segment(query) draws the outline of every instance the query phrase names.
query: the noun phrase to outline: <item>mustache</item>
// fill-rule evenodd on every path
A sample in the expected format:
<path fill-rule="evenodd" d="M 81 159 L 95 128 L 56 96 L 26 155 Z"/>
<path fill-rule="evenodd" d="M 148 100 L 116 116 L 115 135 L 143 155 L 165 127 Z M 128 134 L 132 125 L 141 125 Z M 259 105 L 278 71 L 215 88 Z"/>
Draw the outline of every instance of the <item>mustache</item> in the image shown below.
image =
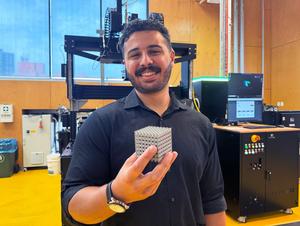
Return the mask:
<path fill-rule="evenodd" d="M 136 70 L 135 73 L 136 76 L 142 76 L 142 72 L 143 73 L 147 70 L 151 71 L 155 73 L 157 73 L 161 72 L 161 68 L 157 66 L 153 65 L 149 65 L 148 67 L 141 67 Z"/>

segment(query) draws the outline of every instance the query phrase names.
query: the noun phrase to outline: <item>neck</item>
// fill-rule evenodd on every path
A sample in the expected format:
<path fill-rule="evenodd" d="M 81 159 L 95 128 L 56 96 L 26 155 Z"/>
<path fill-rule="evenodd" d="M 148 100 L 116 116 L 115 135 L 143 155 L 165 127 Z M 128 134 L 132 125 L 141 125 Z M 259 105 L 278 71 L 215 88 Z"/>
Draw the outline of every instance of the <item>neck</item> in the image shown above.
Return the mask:
<path fill-rule="evenodd" d="M 158 92 L 149 94 L 145 94 L 140 92 L 136 90 L 136 92 L 137 94 L 144 104 L 146 106 L 157 113 L 158 115 L 162 116 L 169 106 L 170 102 L 169 88 L 167 85 L 164 89 Z"/>

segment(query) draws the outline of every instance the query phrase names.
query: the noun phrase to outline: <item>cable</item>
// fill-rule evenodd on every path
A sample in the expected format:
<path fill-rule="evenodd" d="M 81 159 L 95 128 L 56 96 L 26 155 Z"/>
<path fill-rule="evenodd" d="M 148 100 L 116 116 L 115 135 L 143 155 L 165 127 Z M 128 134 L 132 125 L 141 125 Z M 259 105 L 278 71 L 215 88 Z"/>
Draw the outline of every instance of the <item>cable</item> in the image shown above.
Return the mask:
<path fill-rule="evenodd" d="M 195 108 L 197 112 L 200 112 L 200 106 L 199 108 L 200 104 L 198 98 L 195 98 L 194 89 L 192 89 L 192 98 Z"/>
<path fill-rule="evenodd" d="M 51 116 L 51 118 L 53 121 L 53 128 L 54 132 L 53 139 L 54 145 L 53 143 L 55 152 L 56 154 L 58 151 L 58 144 L 57 146 L 58 140 L 58 136 L 57 138 L 58 134 L 58 123 L 57 119 L 53 116 Z"/>

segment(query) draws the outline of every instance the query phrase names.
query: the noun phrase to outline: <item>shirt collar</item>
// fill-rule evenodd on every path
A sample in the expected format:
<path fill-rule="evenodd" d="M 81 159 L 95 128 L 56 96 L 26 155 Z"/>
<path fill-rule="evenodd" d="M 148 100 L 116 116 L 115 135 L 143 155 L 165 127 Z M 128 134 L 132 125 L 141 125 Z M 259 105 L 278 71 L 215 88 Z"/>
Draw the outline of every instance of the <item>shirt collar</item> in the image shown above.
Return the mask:
<path fill-rule="evenodd" d="M 145 107 L 145 106 L 141 100 L 139 98 L 136 93 L 135 89 L 133 89 L 125 99 L 125 102 L 124 109 L 128 109 L 138 107 L 138 106 Z M 170 92 L 171 100 L 171 104 L 168 109 L 172 111 L 180 109 L 185 110 L 188 108 L 184 103 L 180 102 L 177 98 L 173 92 Z"/>
<path fill-rule="evenodd" d="M 143 103 L 142 102 L 138 97 L 135 91 L 135 89 L 132 89 L 132 90 L 125 99 L 125 103 L 124 108 L 127 109 L 134 108 L 138 106 L 143 106 Z"/>
<path fill-rule="evenodd" d="M 175 110 L 180 109 L 185 110 L 189 109 L 187 108 L 189 107 L 182 102 L 176 97 L 175 93 L 171 92 L 170 91 L 171 100 L 171 104 L 169 108 L 171 108 L 172 111 L 172 109 Z"/>

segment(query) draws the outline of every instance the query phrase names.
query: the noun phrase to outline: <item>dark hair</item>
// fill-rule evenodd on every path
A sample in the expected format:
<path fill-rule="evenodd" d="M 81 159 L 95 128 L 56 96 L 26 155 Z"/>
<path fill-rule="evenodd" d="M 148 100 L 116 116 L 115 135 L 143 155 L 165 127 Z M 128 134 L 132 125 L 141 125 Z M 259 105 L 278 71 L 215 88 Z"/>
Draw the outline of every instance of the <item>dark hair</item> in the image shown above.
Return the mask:
<path fill-rule="evenodd" d="M 124 55 L 124 44 L 129 38 L 133 33 L 140 31 L 156 31 L 160 32 L 165 39 L 167 45 L 170 50 L 172 48 L 169 33 L 167 29 L 163 24 L 156 20 L 151 19 L 145 20 L 135 19 L 127 24 L 123 30 L 122 35 L 119 40 L 118 44 L 118 48 Z"/>

